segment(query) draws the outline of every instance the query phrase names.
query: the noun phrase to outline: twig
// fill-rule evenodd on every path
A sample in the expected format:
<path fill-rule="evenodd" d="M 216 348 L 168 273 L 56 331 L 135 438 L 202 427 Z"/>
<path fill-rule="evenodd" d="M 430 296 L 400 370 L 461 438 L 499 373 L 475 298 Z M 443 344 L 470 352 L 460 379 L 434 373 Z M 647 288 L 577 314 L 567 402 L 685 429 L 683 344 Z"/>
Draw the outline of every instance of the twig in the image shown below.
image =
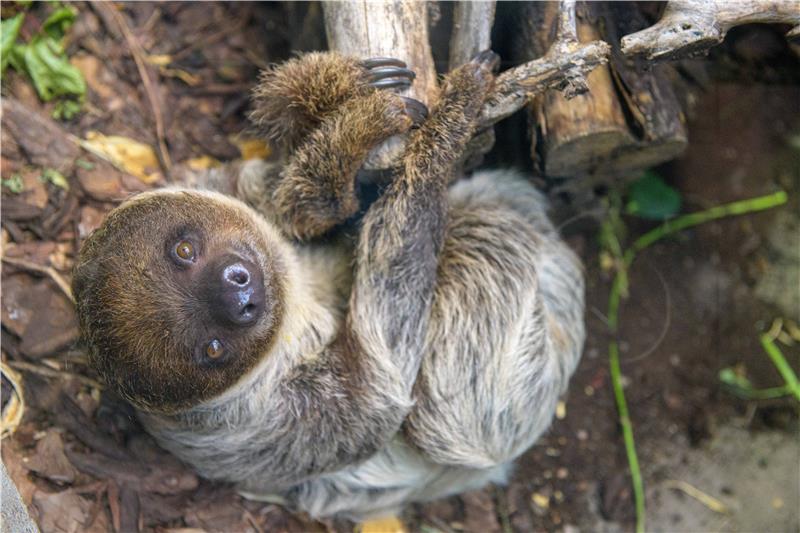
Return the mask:
<path fill-rule="evenodd" d="M 46 366 L 32 364 L 24 361 L 15 360 L 8 362 L 8 365 L 14 368 L 43 376 L 49 378 L 57 378 L 72 377 L 77 379 L 85 384 L 97 389 L 103 390 L 104 386 L 96 380 L 83 375 L 63 370 L 55 370 Z"/>
<path fill-rule="evenodd" d="M 497 509 L 497 513 L 499 517 L 502 530 L 502 533 L 513 533 L 513 529 L 511 523 L 509 513 L 508 499 L 507 498 L 504 489 L 496 485 L 495 490 L 496 498 L 498 502 Z"/>
<path fill-rule="evenodd" d="M 722 514 L 726 514 L 730 513 L 729 507 L 719 500 L 684 481 L 678 480 L 669 480 L 664 483 L 664 487 L 680 490 L 691 497 L 695 499 L 713 511 Z"/>
<path fill-rule="evenodd" d="M 75 304 L 75 300 L 69 285 L 64 279 L 53 267 L 40 265 L 36 263 L 23 259 L 8 257 L 2 257 L 2 261 L 11 265 L 31 271 L 34 271 L 49 276 L 73 304 Z"/>
<path fill-rule="evenodd" d="M 234 24 L 226 25 L 221 29 L 207 36 L 200 36 L 191 44 L 171 55 L 171 62 L 175 63 L 189 55 L 195 50 L 209 46 L 221 40 L 231 34 L 237 33 L 244 28 L 250 17 L 249 9 L 245 16 L 236 17 L 238 19 Z"/>
<path fill-rule="evenodd" d="M 700 212 L 682 216 L 663 224 L 639 237 L 624 253 L 618 269 L 613 281 L 608 304 L 608 322 L 612 335 L 616 336 L 618 332 L 619 304 L 623 294 L 623 289 L 627 288 L 627 272 L 639 252 L 656 242 L 668 236 L 683 230 L 715 219 L 765 210 L 787 203 L 787 195 L 783 190 L 773 194 L 714 207 Z M 636 533 L 645 531 L 645 505 L 643 481 L 636 451 L 633 429 L 621 380 L 620 358 L 617 340 L 613 339 L 609 344 L 609 362 L 612 386 L 618 411 L 632 481 L 636 513 Z M 764 345 L 777 367 L 792 372 L 784 377 L 788 386 L 793 375 L 797 395 L 800 400 L 800 385 L 780 352 L 776 350 L 771 351 Z M 771 337 L 762 337 L 762 344 L 767 339 L 770 346 L 774 347 Z M 619 254 L 619 249 L 614 251 Z M 777 351 L 778 357 L 774 357 Z"/>
<path fill-rule="evenodd" d="M 607 63 L 611 45 L 601 41 L 595 41 L 578 45 L 576 49 L 566 52 L 553 49 L 541 58 L 502 72 L 496 79 L 495 86 L 483 108 L 478 129 L 484 129 L 509 116 L 521 108 L 535 96 L 551 88 L 559 88 L 565 91 L 565 97 L 575 96 L 574 91 L 577 87 L 578 73 L 587 74 L 599 66 Z"/>
<path fill-rule="evenodd" d="M 172 165 L 171 160 L 166 144 L 160 98 L 156 93 L 156 89 L 144 61 L 144 51 L 136 39 L 122 16 L 109 2 L 102 2 L 97 6 L 102 10 L 106 11 L 119 27 L 129 47 L 145 89 L 154 117 L 161 162 L 164 167 L 165 175 L 169 176 Z"/>

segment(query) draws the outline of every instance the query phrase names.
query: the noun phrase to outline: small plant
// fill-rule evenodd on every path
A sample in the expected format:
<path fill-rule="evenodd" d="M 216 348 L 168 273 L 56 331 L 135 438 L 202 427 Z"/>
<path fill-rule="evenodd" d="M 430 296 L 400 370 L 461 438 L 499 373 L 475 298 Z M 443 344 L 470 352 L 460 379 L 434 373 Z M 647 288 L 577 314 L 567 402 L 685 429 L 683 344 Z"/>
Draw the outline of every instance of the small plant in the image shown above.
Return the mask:
<path fill-rule="evenodd" d="M 652 171 L 647 171 L 641 178 L 631 184 L 627 192 L 628 201 L 625 210 L 627 214 L 647 219 L 662 221 L 675 216 L 679 213 L 682 201 L 679 192 L 665 183 L 659 175 Z"/>
<path fill-rule="evenodd" d="M 50 183 L 65 190 L 69 190 L 69 183 L 65 176 L 58 171 L 54 169 L 50 168 L 44 168 L 39 178 L 42 182 L 46 183 Z"/>
<path fill-rule="evenodd" d="M 800 381 L 774 340 L 781 331 L 782 323 L 778 320 L 773 325 L 769 332 L 761 334 L 760 339 L 763 348 L 784 380 L 783 386 L 758 389 L 754 387 L 741 369 L 729 367 L 722 369 L 719 374 L 719 379 L 732 394 L 748 400 L 758 400 L 778 398 L 793 395 L 800 403 Z"/>
<path fill-rule="evenodd" d="M 9 66 L 30 78 L 39 96 L 44 102 L 57 99 L 53 117 L 60 119 L 69 119 L 79 112 L 86 93 L 86 83 L 80 71 L 70 64 L 64 49 L 63 42 L 66 31 L 73 23 L 77 14 L 71 6 L 60 6 L 55 9 L 42 24 L 38 32 L 26 42 L 19 42 L 18 38 L 26 15 L 24 11 L 2 21 L 0 28 L 0 53 L 2 72 Z"/>
<path fill-rule="evenodd" d="M 601 265 L 614 272 L 614 276 L 608 302 L 608 325 L 613 337 L 608 346 L 610 375 L 627 457 L 632 482 L 636 516 L 636 532 L 641 533 L 645 531 L 645 508 L 644 485 L 635 444 L 633 428 L 623 387 L 619 348 L 617 337 L 619 330 L 619 307 L 622 299 L 628 296 L 628 272 L 638 253 L 659 240 L 683 230 L 715 219 L 769 209 L 784 204 L 787 200 L 786 192 L 780 191 L 773 194 L 711 208 L 707 210 L 670 219 L 637 239 L 623 251 L 622 243 L 626 240 L 627 230 L 621 215 L 622 200 L 618 192 L 612 192 L 608 205 L 608 214 L 600 229 L 601 255 Z M 668 186 L 655 174 L 648 173 L 629 187 L 626 211 L 644 218 L 665 219 L 677 213 L 681 202 L 677 191 Z M 784 372 L 789 366 L 769 338 L 769 344 L 763 344 L 794 393 L 800 394 L 800 387 L 795 376 L 792 385 Z M 775 361 L 783 361 L 782 365 Z"/>
<path fill-rule="evenodd" d="M 6 179 L 2 179 L 2 186 L 9 190 L 12 193 L 17 194 L 23 191 L 24 187 L 23 181 L 21 175 L 18 173 L 14 173 L 11 177 Z"/>

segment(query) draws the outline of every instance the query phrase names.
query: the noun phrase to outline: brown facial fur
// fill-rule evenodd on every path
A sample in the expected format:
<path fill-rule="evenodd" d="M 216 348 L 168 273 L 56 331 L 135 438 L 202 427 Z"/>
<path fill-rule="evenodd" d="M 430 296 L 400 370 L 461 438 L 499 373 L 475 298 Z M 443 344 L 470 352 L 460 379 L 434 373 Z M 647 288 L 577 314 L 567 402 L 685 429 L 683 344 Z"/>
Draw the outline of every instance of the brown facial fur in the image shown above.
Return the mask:
<path fill-rule="evenodd" d="M 83 336 L 88 345 L 92 364 L 115 391 L 145 411 L 172 412 L 198 404 L 226 390 L 257 364 L 263 354 L 267 353 L 282 316 L 284 268 L 280 257 L 257 226 L 253 213 L 242 206 L 212 195 L 185 191 L 168 191 L 137 196 L 116 209 L 83 246 L 74 274 L 73 285 Z M 247 254 L 262 271 L 266 299 L 265 312 L 253 326 L 238 328 L 219 324 L 208 314 L 208 305 L 202 301 L 202 276 L 176 266 L 168 256 L 171 244 L 186 235 L 193 239 L 198 256 L 197 270 L 218 255 L 235 250 Z M 225 346 L 225 354 L 217 360 L 204 359 L 201 346 L 213 338 L 219 338 Z"/>

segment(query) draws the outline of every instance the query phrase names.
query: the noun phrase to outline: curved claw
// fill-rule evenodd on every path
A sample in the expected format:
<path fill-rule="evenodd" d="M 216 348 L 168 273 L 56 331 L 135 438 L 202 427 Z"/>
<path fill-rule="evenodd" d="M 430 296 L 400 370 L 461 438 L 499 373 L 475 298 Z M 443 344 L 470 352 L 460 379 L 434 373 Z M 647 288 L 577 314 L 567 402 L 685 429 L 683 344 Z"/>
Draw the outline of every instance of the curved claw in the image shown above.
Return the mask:
<path fill-rule="evenodd" d="M 373 58 L 370 58 L 362 61 L 362 65 L 367 69 L 371 69 L 384 66 L 394 66 L 403 68 L 407 66 L 407 64 L 401 60 L 395 58 L 383 57 L 377 57 Z"/>
<path fill-rule="evenodd" d="M 411 98 L 401 96 L 405 106 L 405 111 L 415 125 L 421 124 L 428 116 L 428 108 L 421 102 Z"/>
<path fill-rule="evenodd" d="M 376 81 L 370 82 L 370 86 L 380 89 L 393 88 L 399 87 L 406 88 L 411 86 L 411 80 L 402 78 L 400 79 L 384 79 Z"/>
<path fill-rule="evenodd" d="M 472 60 L 472 61 L 477 63 L 484 64 L 493 72 L 497 72 L 500 64 L 500 56 L 491 50 L 485 50 L 476 55 Z"/>
<path fill-rule="evenodd" d="M 416 78 L 415 72 L 407 68 L 397 67 L 393 66 L 383 67 L 371 69 L 370 74 L 370 78 L 373 82 L 381 79 L 393 77 L 406 78 L 413 80 Z"/>

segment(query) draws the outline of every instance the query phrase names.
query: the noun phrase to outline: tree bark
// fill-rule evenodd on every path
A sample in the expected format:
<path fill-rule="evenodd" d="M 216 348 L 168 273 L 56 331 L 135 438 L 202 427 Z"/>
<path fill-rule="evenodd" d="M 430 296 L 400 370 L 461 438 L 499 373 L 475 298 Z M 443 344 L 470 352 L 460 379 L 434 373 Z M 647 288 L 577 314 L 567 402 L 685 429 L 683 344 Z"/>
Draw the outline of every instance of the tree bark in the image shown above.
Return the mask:
<path fill-rule="evenodd" d="M 635 145 L 626 147 L 615 155 L 613 165 L 615 171 L 626 172 L 651 167 L 677 157 L 685 148 L 688 142 L 684 115 L 666 72 L 670 65 L 654 65 L 643 58 L 633 58 L 625 56 L 619 46 L 620 37 L 646 24 L 643 16 L 638 10 L 624 4 L 605 3 L 593 5 L 593 10 L 599 19 L 603 20 L 603 38 L 612 43 L 611 69 L 618 94 L 623 102 L 629 125 L 637 141 Z"/>
<path fill-rule="evenodd" d="M 652 61 L 681 59 L 704 53 L 711 47 L 722 42 L 728 30 L 735 26 L 750 23 L 785 23 L 794 26 L 787 34 L 787 38 L 794 41 L 800 40 L 800 3 L 796 0 L 670 0 L 662 17 L 655 25 L 624 37 L 621 41 L 622 52 L 627 55 L 640 55 Z"/>
<path fill-rule="evenodd" d="M 619 51 L 619 37 L 645 24 L 641 13 L 632 4 L 592 3 L 582 5 L 576 23 L 576 36 L 583 40 L 603 38 L 606 42 L 614 43 L 610 66 L 595 69 L 587 78 L 589 92 L 568 101 L 556 91 L 550 91 L 536 98 L 533 108 L 532 156 L 544 174 L 551 178 L 581 177 L 586 186 L 613 177 L 631 174 L 673 158 L 685 148 L 687 141 L 683 115 L 670 83 L 660 68 L 649 70 L 644 60 L 627 58 Z M 527 57 L 541 53 L 554 34 L 558 13 L 554 4 L 529 4 L 524 20 L 528 21 L 521 34 L 524 40 L 521 47 Z"/>
<path fill-rule="evenodd" d="M 469 2 L 459 2 L 455 4 L 453 19 L 453 26 L 450 43 L 449 56 L 449 71 L 465 63 L 480 52 L 489 49 L 491 45 L 491 31 L 494 20 L 496 5 L 495 1 L 478 0 Z"/>
<path fill-rule="evenodd" d="M 327 2 L 323 4 L 329 49 L 366 58 L 386 55 L 404 60 L 417 74 L 417 79 L 407 95 L 428 104 L 435 102 L 438 91 L 434 66 L 428 38 L 426 4 L 422 2 L 371 2 L 350 0 L 341 2 Z M 575 0 L 561 0 L 559 10 L 558 37 L 544 56 L 499 74 L 482 112 L 478 130 L 482 132 L 497 122 L 519 110 L 536 95 L 550 88 L 556 88 L 570 98 L 587 90 L 585 76 L 595 68 L 607 62 L 610 46 L 604 42 L 578 43 L 574 36 Z M 402 153 L 405 137 L 395 137 L 374 151 L 365 165 L 366 169 L 384 169 L 392 167 Z M 476 153 L 485 152 L 487 143 L 491 143 L 491 135 L 483 135 L 468 147 Z M 482 37 L 473 42 L 481 43 Z"/>
<path fill-rule="evenodd" d="M 563 94 L 554 90 L 547 91 L 535 99 L 531 110 L 533 117 L 531 156 L 545 174 L 552 177 L 569 177 L 588 173 L 597 166 L 606 163 L 617 151 L 636 143 L 629 130 L 623 110 L 615 92 L 610 67 L 606 65 L 596 69 L 586 76 L 588 92 L 567 100 Z M 543 2 L 526 4 L 521 17 L 524 21 L 518 53 L 526 60 L 542 55 L 548 48 L 556 35 L 559 16 L 558 3 Z M 582 5 L 575 20 L 575 39 L 584 42 L 600 38 L 598 30 L 591 25 Z"/>
<path fill-rule="evenodd" d="M 438 90 L 436 73 L 429 44 L 427 20 L 427 4 L 422 2 L 382 1 L 378 2 L 362 1 L 343 1 L 339 2 L 324 2 L 323 7 L 329 49 L 348 55 L 366 58 L 377 57 L 392 57 L 405 61 L 410 69 L 416 73 L 416 78 L 411 88 L 400 93 L 422 102 L 427 105 L 435 101 Z M 395 136 L 371 152 L 365 165 L 366 169 L 383 169 L 391 167 L 393 162 L 397 160 L 402 152 L 405 136 Z"/>

